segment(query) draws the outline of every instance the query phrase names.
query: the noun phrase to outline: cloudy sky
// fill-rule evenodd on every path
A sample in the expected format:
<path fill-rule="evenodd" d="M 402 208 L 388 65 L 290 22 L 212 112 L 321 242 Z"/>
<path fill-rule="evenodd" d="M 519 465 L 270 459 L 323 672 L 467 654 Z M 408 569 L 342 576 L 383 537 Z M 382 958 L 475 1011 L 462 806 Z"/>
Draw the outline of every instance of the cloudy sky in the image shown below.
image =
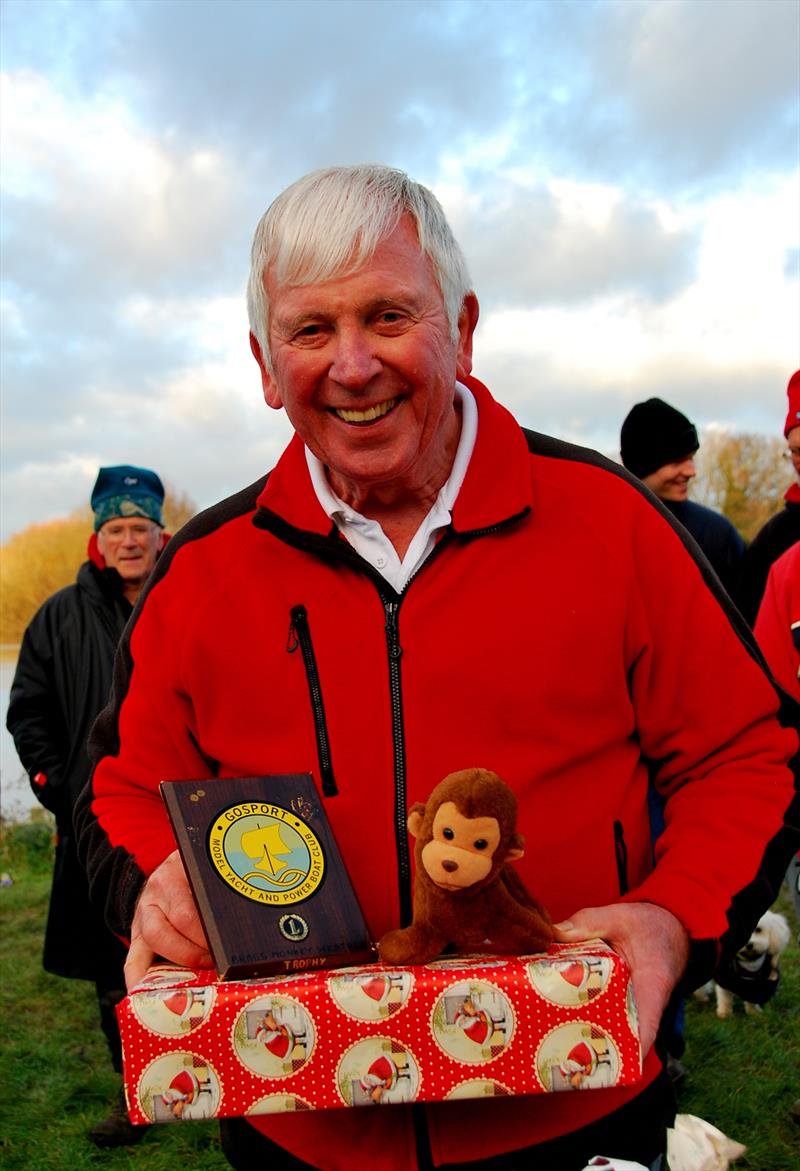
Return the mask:
<path fill-rule="evenodd" d="M 613 454 L 621 420 L 633 402 L 658 393 L 701 425 L 781 434 L 788 376 L 800 363 L 800 5 L 794 0 L 315 0 L 4 0 L 1 11 L 2 255 L 2 540 L 32 522 L 64 514 L 85 502 L 99 464 L 146 463 L 204 507 L 257 477 L 271 465 L 289 435 L 285 419 L 265 406 L 248 345 L 244 292 L 252 230 L 269 201 L 290 181 L 319 166 L 377 160 L 401 167 L 437 192 L 463 245 L 482 306 L 474 370 L 525 424 Z"/>

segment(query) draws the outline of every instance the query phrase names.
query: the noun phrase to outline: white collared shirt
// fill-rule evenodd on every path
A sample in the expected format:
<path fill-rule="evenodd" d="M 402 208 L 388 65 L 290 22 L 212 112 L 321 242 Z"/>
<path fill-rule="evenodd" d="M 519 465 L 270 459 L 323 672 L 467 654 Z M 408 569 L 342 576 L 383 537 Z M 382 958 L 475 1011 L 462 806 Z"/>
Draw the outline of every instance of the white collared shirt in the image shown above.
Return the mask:
<path fill-rule="evenodd" d="M 313 487 L 321 506 L 342 534 L 365 561 L 372 565 L 399 593 L 436 545 L 436 534 L 450 524 L 452 509 L 464 479 L 477 436 L 478 414 L 474 397 L 466 386 L 456 381 L 456 396 L 461 404 L 462 417 L 460 438 L 450 475 L 441 488 L 434 503 L 415 534 L 402 561 L 378 522 L 364 516 L 342 501 L 331 489 L 323 465 L 306 446 L 305 453 Z"/>

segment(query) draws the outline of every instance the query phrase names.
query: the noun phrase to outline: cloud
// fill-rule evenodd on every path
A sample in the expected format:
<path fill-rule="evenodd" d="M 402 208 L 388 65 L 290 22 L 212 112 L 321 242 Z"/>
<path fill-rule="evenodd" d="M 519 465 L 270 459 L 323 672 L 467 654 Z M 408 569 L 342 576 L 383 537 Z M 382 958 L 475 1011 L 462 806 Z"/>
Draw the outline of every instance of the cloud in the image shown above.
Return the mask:
<path fill-rule="evenodd" d="M 489 303 L 500 305 L 578 303 L 624 291 L 656 303 L 672 297 L 694 277 L 698 237 L 697 227 L 678 222 L 676 216 L 655 201 L 637 201 L 619 188 L 559 180 L 546 185 L 518 180 L 503 173 L 476 195 L 463 201 L 454 193 L 456 230 L 467 255 L 475 286 Z M 448 188 L 438 190 L 447 204 Z"/>
<path fill-rule="evenodd" d="M 332 0 L 232 4 L 194 0 L 5 3 L 0 10 L 3 41 L 3 287 L 2 291 L 3 533 L 84 503 L 98 463 L 149 463 L 205 505 L 270 467 L 288 433 L 287 421 L 264 406 L 248 343 L 244 291 L 252 230 L 267 204 L 286 184 L 313 167 L 372 159 L 398 165 L 436 190 L 465 249 L 484 311 L 477 341 L 477 370 L 526 423 L 606 449 L 628 404 L 648 392 L 671 396 L 700 422 L 735 419 L 768 433 L 798 351 L 797 41 L 800 11 L 792 0 L 710 2 L 405 0 L 401 5 Z"/>
<path fill-rule="evenodd" d="M 571 39 L 557 56 L 564 81 L 555 102 L 543 113 L 529 106 L 531 117 L 525 144 L 535 159 L 543 155 L 563 171 L 576 169 L 599 180 L 625 181 L 647 191 L 680 191 L 691 196 L 721 188 L 735 171 L 795 167 L 798 153 L 797 43 L 800 36 L 800 7 L 792 0 L 724 0 L 671 0 L 667 3 L 644 0 L 603 0 L 580 6 L 582 18 L 571 28 Z"/>
<path fill-rule="evenodd" d="M 89 282 L 99 298 L 117 294 L 120 288 L 136 288 L 146 281 L 149 287 L 218 283 L 222 248 L 230 223 L 236 221 L 240 198 L 224 157 L 214 151 L 182 148 L 139 124 L 129 109 L 101 92 L 89 100 L 65 98 L 45 77 L 19 71 L 2 77 L 4 148 L 8 162 L 4 179 L 4 214 L 8 243 L 4 266 L 7 278 L 22 288 L 29 273 L 45 295 L 69 297 L 70 281 Z M 36 240 L 36 267 L 30 270 L 26 242 Z"/>
<path fill-rule="evenodd" d="M 708 175 L 725 170 L 734 161 L 749 168 L 756 164 L 774 166 L 797 160 L 797 48 L 800 35 L 800 8 L 791 0 L 771 0 L 768 4 L 729 0 L 723 5 L 685 0 L 672 0 L 667 4 L 637 4 L 632 41 L 615 58 L 614 88 L 627 103 L 630 123 L 640 139 L 648 139 L 664 160 L 663 167 L 676 170 L 687 181 L 702 182 Z"/>

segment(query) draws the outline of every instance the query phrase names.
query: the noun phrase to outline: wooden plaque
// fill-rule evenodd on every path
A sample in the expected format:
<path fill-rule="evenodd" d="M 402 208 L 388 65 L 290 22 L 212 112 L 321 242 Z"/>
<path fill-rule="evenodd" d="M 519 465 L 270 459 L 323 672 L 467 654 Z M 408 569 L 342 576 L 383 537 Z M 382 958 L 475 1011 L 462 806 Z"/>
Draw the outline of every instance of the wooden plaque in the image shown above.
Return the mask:
<path fill-rule="evenodd" d="M 223 981 L 375 961 L 376 954 L 362 913 L 310 774 L 200 780 L 163 782 L 160 787 L 219 975 Z"/>

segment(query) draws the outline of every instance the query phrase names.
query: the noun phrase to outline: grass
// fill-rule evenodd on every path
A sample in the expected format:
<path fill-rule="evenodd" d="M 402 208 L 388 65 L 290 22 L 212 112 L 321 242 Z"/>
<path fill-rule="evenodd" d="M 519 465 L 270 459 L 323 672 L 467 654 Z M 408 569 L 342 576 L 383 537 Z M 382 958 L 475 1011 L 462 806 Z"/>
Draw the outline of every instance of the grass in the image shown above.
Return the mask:
<path fill-rule="evenodd" d="M 118 1092 L 119 1082 L 112 1069 L 106 1042 L 98 1026 L 96 997 L 91 983 L 54 977 L 41 969 L 41 948 L 50 883 L 50 828 L 45 822 L 28 823 L 4 834 L 0 855 L 0 870 L 13 879 L 13 884 L 0 887 L 0 1067 L 3 1072 L 3 1090 L 0 1105 L 0 1164 L 7 1171 L 84 1171 L 106 1167 L 110 1171 L 176 1171 L 177 1167 L 193 1171 L 231 1171 L 219 1145 L 216 1122 L 149 1127 L 143 1139 L 133 1147 L 102 1151 L 86 1137 L 92 1125 L 106 1115 Z"/>
<path fill-rule="evenodd" d="M 745 1015 L 742 1003 L 737 1001 L 733 1019 L 717 1020 L 714 1003 L 702 1004 L 692 999 L 688 1002 L 685 1034 L 687 1045 L 683 1060 L 689 1074 L 679 1096 L 679 1111 L 703 1117 L 732 1138 L 747 1145 L 747 1153 L 735 1162 L 735 1171 L 796 1171 L 800 1164 L 800 1124 L 789 1115 L 794 1102 L 800 1098 L 800 949 L 797 944 L 797 924 L 785 886 L 775 909 L 785 913 L 792 927 L 792 943 L 782 958 L 782 973 L 779 991 L 758 1016 Z"/>
<path fill-rule="evenodd" d="M 107 1112 L 118 1087 L 98 1025 L 94 991 L 90 983 L 53 978 L 41 969 L 40 954 L 50 881 L 50 825 L 42 820 L 6 829 L 0 844 L 0 872 L 10 875 L 14 883 L 0 887 L 0 1067 L 3 1071 L 3 1093 L 0 1105 L 0 1162 L 6 1171 L 81 1171 L 106 1167 L 111 1171 L 222 1171 L 229 1167 L 220 1149 L 216 1122 L 201 1122 L 151 1127 L 137 1146 L 101 1151 L 86 1138 L 90 1127 Z M 796 939 L 797 928 L 786 896 L 778 904 L 793 924 L 793 943 L 785 954 L 780 992 L 758 1017 L 745 1016 L 740 1003 L 732 1020 L 718 1021 L 712 1005 L 687 1004 L 687 1079 L 679 1100 L 679 1110 L 704 1118 L 749 1149 L 735 1164 L 735 1171 L 795 1171 L 800 1165 L 800 1127 L 788 1114 L 800 1091 L 800 955 Z"/>

